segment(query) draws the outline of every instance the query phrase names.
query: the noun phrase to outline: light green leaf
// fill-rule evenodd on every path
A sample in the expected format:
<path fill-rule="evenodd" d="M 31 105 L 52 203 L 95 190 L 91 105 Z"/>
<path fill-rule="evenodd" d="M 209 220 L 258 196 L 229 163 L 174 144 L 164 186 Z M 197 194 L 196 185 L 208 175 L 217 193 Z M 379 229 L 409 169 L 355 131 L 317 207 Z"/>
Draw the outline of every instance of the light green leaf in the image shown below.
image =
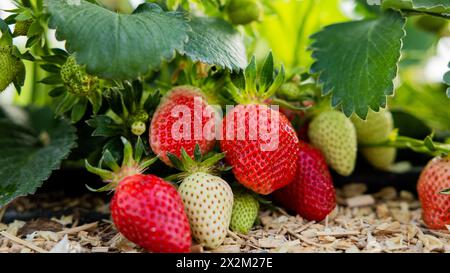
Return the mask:
<path fill-rule="evenodd" d="M 232 70 L 239 70 L 245 68 L 247 64 L 246 51 L 241 34 L 234 29 L 231 25 L 222 19 L 202 17 L 194 17 L 191 21 L 192 32 L 189 32 L 189 40 L 185 47 L 184 52 L 185 54 L 195 61 L 199 61 L 213 65 L 218 65 L 224 68 L 228 68 Z"/>
<path fill-rule="evenodd" d="M 76 146 L 76 137 L 75 130 L 68 121 L 59 119 L 54 119 L 54 115 L 48 108 L 26 110 L 11 107 L 2 109 L 4 113 L 9 113 L 10 118 L 6 115 L 0 115 L 0 207 L 20 196 L 34 193 L 50 175 L 52 171 L 58 169 L 63 159 L 67 157 L 72 148 Z"/>
<path fill-rule="evenodd" d="M 351 22 L 331 25 L 311 37 L 316 41 L 312 44 L 313 58 L 317 60 L 312 66 L 312 73 L 319 73 L 319 80 L 323 85 L 323 95 L 332 94 L 332 103 L 334 107 L 341 105 L 345 115 L 350 116 L 354 111 L 360 118 L 365 118 L 368 112 L 369 107 L 376 111 L 381 107 L 386 107 L 386 96 L 393 94 L 393 81 L 397 73 L 397 64 L 400 58 L 402 39 L 405 34 L 404 28 L 405 20 L 399 13 L 390 11 L 376 19 Z"/>
<path fill-rule="evenodd" d="M 418 11 L 430 12 L 441 13 L 450 13 L 450 0 L 384 0 L 382 3 L 383 8 L 407 9 Z"/>
<path fill-rule="evenodd" d="M 181 51 L 188 37 L 189 26 L 183 12 L 164 12 L 158 5 L 146 3 L 141 5 L 131 14 L 120 14 L 83 0 L 72 1 L 68 0 L 46 0 L 48 9 L 51 14 L 50 26 L 56 29 L 57 40 L 66 40 L 66 48 L 72 53 L 76 53 L 77 61 L 81 64 L 85 64 L 89 73 L 98 75 L 104 78 L 120 80 L 125 79 L 134 79 L 150 71 L 158 68 L 163 60 L 168 60 L 174 57 L 176 50 Z"/>

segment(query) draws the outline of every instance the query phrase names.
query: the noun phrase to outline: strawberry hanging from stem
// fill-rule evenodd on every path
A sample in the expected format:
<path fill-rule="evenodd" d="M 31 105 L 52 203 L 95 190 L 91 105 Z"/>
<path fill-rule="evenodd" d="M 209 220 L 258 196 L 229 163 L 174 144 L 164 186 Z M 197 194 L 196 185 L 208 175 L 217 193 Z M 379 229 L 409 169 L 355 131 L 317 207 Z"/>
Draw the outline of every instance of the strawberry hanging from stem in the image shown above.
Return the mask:
<path fill-rule="evenodd" d="M 215 144 L 215 122 L 216 114 L 213 108 L 207 103 L 206 98 L 202 93 L 200 89 L 190 86 L 178 86 L 169 91 L 162 99 L 152 118 L 150 127 L 149 140 L 153 152 L 159 156 L 164 163 L 171 166 L 171 162 L 167 156 L 168 152 L 180 156 L 180 152 L 183 147 L 190 156 L 193 156 L 195 145 L 199 144 L 203 152 L 207 152 L 211 151 Z"/>
<path fill-rule="evenodd" d="M 183 173 L 172 176 L 171 179 L 179 179 L 181 183 L 178 189 L 183 201 L 192 231 L 192 235 L 194 239 L 207 248 L 214 249 L 220 246 L 223 242 L 225 238 L 230 224 L 233 205 L 233 193 L 231 188 L 227 182 L 218 176 L 214 175 L 214 167 L 216 163 L 224 157 L 224 154 L 213 154 L 203 158 L 199 145 L 195 145 L 194 158 L 191 158 L 183 148 L 181 151 L 181 156 L 179 159 L 176 155 L 169 153 L 167 155 L 173 165 Z"/>
<path fill-rule="evenodd" d="M 238 75 L 229 86 L 229 92 L 238 105 L 228 112 L 222 123 L 222 134 L 220 144 L 221 150 L 226 153 L 225 160 L 231 167 L 238 182 L 257 193 L 266 195 L 288 184 L 293 180 L 297 166 L 298 138 L 295 131 L 287 118 L 280 112 L 269 107 L 265 103 L 267 99 L 273 96 L 284 81 L 285 75 L 283 66 L 275 77 L 274 66 L 272 54 L 268 54 L 260 74 L 258 76 L 255 58 L 253 58 L 243 74 Z"/>
<path fill-rule="evenodd" d="M 117 229 L 129 240 L 149 251 L 156 252 L 189 252 L 191 245 L 191 235 L 188 221 L 181 198 L 174 186 L 155 175 L 146 175 L 142 174 L 158 158 L 143 159 L 144 147 L 140 137 L 133 152 L 131 144 L 123 137 L 124 153 L 122 166 L 118 165 L 109 151 L 105 152 L 101 161 L 113 171 L 93 167 L 86 160 L 86 168 L 91 172 L 100 176 L 108 185 L 96 191 L 115 191 L 110 205 L 112 218 Z"/>

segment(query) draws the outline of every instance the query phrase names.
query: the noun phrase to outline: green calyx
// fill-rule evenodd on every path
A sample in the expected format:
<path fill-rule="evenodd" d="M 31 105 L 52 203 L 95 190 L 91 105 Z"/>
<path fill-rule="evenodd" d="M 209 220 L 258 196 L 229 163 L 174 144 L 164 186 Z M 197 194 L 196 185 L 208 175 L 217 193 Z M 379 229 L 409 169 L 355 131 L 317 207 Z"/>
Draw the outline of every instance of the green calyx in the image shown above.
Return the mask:
<path fill-rule="evenodd" d="M 171 153 L 167 153 L 168 158 L 172 163 L 175 168 L 181 171 L 181 173 L 170 176 L 165 179 L 170 180 L 181 180 L 190 175 L 194 173 L 202 172 L 205 173 L 214 173 L 218 171 L 226 171 L 230 168 L 218 168 L 217 163 L 224 158 L 225 153 L 211 153 L 203 156 L 201 152 L 200 146 L 197 144 L 194 150 L 194 159 L 189 156 L 184 148 L 181 149 L 181 156 L 180 158 L 175 155 Z"/>
<path fill-rule="evenodd" d="M 0 70 L 1 68 L 0 77 L 0 93 L 4 90 L 12 83 L 18 83 L 22 82 L 20 75 L 24 73 L 25 69 L 24 65 L 20 59 L 14 54 L 15 48 L 11 46 L 7 46 L 3 47 L 0 47 Z"/>
<path fill-rule="evenodd" d="M 90 172 L 100 176 L 105 182 L 110 182 L 104 187 L 96 190 L 88 187 L 91 190 L 96 192 L 111 191 L 117 186 L 120 181 L 129 176 L 144 173 L 148 167 L 159 159 L 156 157 L 148 159 L 143 157 L 145 152 L 145 148 L 141 139 L 139 137 L 134 149 L 129 141 L 122 137 L 121 139 L 124 145 L 123 158 L 121 167 L 108 149 L 105 151 L 99 165 L 106 165 L 110 170 L 103 169 L 100 167 L 93 167 L 86 159 L 85 163 L 86 169 Z"/>
<path fill-rule="evenodd" d="M 274 66 L 274 62 L 272 53 L 268 53 L 270 54 L 267 56 L 259 74 L 256 72 L 258 71 L 256 63 L 255 57 L 252 58 L 248 66 L 242 74 L 242 72 L 236 75 L 232 75 L 232 79 L 228 91 L 236 102 L 240 104 L 263 104 L 268 98 L 272 97 L 283 84 L 285 79 L 285 71 L 282 65 L 277 74 L 275 73 Z"/>
<path fill-rule="evenodd" d="M 94 92 L 99 88 L 99 79 L 96 77 L 88 74 L 84 66 L 78 65 L 74 56 L 68 57 L 66 62 L 61 68 L 61 78 L 65 86 L 69 92 L 75 95 L 84 96 L 88 96 Z"/>

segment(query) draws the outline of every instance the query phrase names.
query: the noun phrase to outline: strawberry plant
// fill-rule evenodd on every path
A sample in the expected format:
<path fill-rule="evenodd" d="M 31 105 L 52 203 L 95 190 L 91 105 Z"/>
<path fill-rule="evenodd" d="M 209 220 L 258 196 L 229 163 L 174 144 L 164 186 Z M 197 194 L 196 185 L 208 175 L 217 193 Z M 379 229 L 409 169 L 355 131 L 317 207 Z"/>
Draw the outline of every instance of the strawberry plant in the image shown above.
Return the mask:
<path fill-rule="evenodd" d="M 110 205 L 111 217 L 116 227 L 127 239 L 151 252 L 189 252 L 193 240 L 209 249 L 216 249 L 223 243 L 228 231 L 246 234 L 257 225 L 259 212 L 269 201 L 309 220 L 323 221 L 336 207 L 334 178 L 349 179 L 366 163 L 371 173 L 395 173 L 412 171 L 412 164 L 424 169 L 416 186 L 423 208 L 423 221 L 431 228 L 443 228 L 449 224 L 450 86 L 450 62 L 448 50 L 450 4 L 448 0 L 412 0 L 348 1 L 354 5 L 341 5 L 341 0 L 273 0 L 179 0 L 116 1 L 110 0 L 11 0 L 0 16 L 0 209 L 19 197 L 35 193 L 57 170 L 76 169 L 79 173 L 88 171 L 100 176 L 106 185 L 96 191 L 90 187 L 94 181 L 83 181 L 91 191 L 114 192 Z M 439 63 L 443 69 L 434 69 Z"/>

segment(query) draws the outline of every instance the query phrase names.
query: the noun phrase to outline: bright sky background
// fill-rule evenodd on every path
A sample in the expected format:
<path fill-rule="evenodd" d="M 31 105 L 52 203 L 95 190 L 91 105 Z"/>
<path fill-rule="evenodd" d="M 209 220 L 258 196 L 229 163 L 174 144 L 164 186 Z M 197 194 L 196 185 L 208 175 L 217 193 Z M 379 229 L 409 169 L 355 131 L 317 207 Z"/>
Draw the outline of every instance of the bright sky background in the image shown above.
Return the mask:
<path fill-rule="evenodd" d="M 450 60 L 450 37 L 442 38 L 439 42 L 437 50 L 437 55 L 432 57 L 427 63 L 425 67 L 424 76 L 426 81 L 433 82 L 442 82 L 444 73 L 448 70 L 447 66 Z M 4 92 L 0 94 L 0 103 L 11 102 L 14 94 L 14 88 L 10 87 Z M 0 0 L 0 18 L 4 18 L 8 15 L 5 12 L 1 11 L 3 9 L 10 9 L 15 7 L 10 0 Z M 342 6 L 343 10 L 350 13 L 353 7 L 352 3 L 349 1 L 344 1 Z M 24 38 L 17 38 L 15 42 L 19 47 L 24 44 L 25 40 Z M 144 0 L 131 0 L 131 2 L 135 7 L 140 4 L 144 2 Z M 63 43 L 58 43 L 55 39 L 51 39 L 56 43 L 53 45 L 63 45 Z M 49 34 L 53 37 L 52 33 Z"/>

